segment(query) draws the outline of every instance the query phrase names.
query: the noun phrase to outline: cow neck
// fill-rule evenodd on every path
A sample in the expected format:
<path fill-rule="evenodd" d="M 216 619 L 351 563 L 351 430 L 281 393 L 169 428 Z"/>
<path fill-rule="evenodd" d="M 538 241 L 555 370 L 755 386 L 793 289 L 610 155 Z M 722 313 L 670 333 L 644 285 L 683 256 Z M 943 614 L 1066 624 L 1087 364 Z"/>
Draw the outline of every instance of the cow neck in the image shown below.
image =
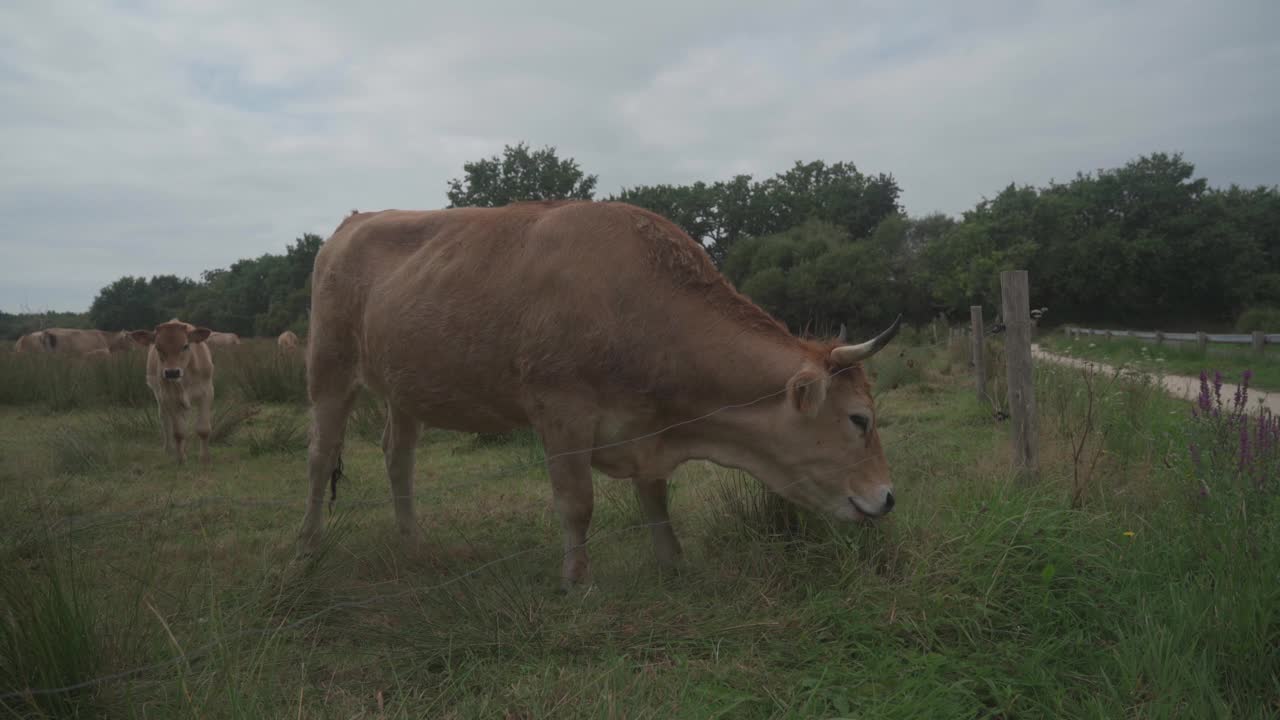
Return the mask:
<path fill-rule="evenodd" d="M 681 414 L 687 417 L 718 416 L 754 416 L 785 401 L 787 383 L 806 363 L 812 360 L 809 348 L 801 341 L 781 332 L 776 334 L 722 327 L 720 332 L 709 333 L 703 340 L 710 339 L 719 350 L 712 356 L 702 354 L 697 356 L 705 359 L 697 373 L 689 377 L 690 381 L 682 395 L 687 402 L 682 402 Z"/>
<path fill-rule="evenodd" d="M 693 394 L 694 402 L 682 408 L 682 419 L 690 420 L 664 434 L 661 467 L 670 468 L 689 460 L 707 460 L 754 474 L 777 472 L 769 438 L 780 417 L 779 409 L 787 402 L 786 388 L 788 381 L 812 358 L 809 349 L 801 341 L 788 337 L 778 338 L 753 335 L 749 340 L 744 332 L 733 344 L 733 358 L 725 361 L 715 373 L 701 373 L 698 379 L 704 382 L 701 391 Z"/>

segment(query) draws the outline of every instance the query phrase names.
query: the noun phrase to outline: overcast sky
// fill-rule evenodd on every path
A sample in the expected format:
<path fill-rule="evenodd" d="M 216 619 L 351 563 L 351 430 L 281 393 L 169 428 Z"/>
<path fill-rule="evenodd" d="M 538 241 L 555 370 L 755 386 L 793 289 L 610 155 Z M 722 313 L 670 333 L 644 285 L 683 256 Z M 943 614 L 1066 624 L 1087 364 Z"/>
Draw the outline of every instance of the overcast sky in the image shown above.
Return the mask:
<path fill-rule="evenodd" d="M 766 177 L 802 160 L 853 161 L 862 171 L 894 174 L 909 213 L 959 212 L 1011 182 L 1040 184 L 1160 151 L 1180 151 L 1214 184 L 1280 184 L 1280 0 L 1196 2 L 743 2 L 739 0 L 648 0 L 644 2 L 341 2 L 9 0 L 0 4 L 0 310 L 85 310 L 99 288 L 123 274 L 198 273 L 282 248 L 305 231 L 326 236 L 350 209 L 443 207 L 447 179 L 461 174 L 462 162 L 499 153 L 505 144 L 553 145 L 599 177 L 600 196 L 634 184 L 722 179 L 743 171 Z"/>

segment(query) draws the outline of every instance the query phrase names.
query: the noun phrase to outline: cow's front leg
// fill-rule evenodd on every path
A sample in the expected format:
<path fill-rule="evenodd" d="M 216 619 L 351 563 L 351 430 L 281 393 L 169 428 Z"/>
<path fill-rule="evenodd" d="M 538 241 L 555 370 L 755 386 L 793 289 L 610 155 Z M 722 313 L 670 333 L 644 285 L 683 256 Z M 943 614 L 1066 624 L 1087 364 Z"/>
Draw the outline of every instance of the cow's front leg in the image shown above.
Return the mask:
<path fill-rule="evenodd" d="M 185 448 L 185 438 L 187 427 L 187 403 L 174 403 L 169 409 L 170 425 L 174 446 L 175 456 L 179 465 L 184 464 L 186 459 Z"/>
<path fill-rule="evenodd" d="M 563 536 L 562 589 L 566 591 L 586 581 L 589 574 L 589 560 L 586 548 L 587 535 L 593 511 L 593 490 L 590 463 L 590 452 L 583 452 L 590 444 L 590 435 L 586 433 L 567 433 L 562 430 L 540 428 L 546 454 L 556 510 L 561 522 Z"/>
<path fill-rule="evenodd" d="M 667 478 L 637 479 L 634 482 L 639 502 L 645 522 L 650 526 L 655 552 L 659 566 L 665 569 L 675 569 L 682 554 L 682 549 L 670 523 L 668 508 Z"/>
<path fill-rule="evenodd" d="M 195 429 L 200 441 L 200 462 L 207 467 L 211 461 L 209 445 L 211 432 L 211 420 L 213 397 L 212 388 L 209 388 L 198 401 L 199 406 L 197 411 Z"/>

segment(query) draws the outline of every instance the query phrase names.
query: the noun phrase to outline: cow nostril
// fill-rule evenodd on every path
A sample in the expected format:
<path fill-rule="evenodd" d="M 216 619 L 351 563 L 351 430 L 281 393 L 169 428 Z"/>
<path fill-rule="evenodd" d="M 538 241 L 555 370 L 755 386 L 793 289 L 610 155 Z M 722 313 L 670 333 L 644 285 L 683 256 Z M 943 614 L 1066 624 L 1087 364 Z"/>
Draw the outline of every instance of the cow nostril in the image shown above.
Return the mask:
<path fill-rule="evenodd" d="M 894 508 L 896 500 L 891 490 L 886 495 L 883 508 L 883 512 L 889 512 Z"/>

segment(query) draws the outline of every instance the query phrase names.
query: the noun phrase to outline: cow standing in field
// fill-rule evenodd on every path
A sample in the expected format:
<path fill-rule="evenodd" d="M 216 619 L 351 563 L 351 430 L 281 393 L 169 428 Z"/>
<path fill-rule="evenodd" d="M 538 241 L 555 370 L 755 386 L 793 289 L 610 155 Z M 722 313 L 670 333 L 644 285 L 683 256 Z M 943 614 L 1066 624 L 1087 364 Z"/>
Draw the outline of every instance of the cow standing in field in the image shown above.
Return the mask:
<path fill-rule="evenodd" d="M 234 333 L 230 333 L 211 331 L 208 339 L 206 343 L 211 346 L 226 345 L 237 345 L 241 344 L 240 337 Z"/>
<path fill-rule="evenodd" d="M 206 342 L 211 332 L 206 328 L 198 328 L 175 318 L 150 330 L 139 330 L 131 333 L 132 339 L 140 345 L 149 346 L 146 373 L 146 381 L 157 401 L 166 452 L 173 446 L 178 463 L 185 463 L 185 442 L 188 410 L 196 406 L 195 429 L 201 443 L 200 458 L 203 464 L 209 464 L 209 437 L 211 430 L 211 413 L 214 394 L 213 382 L 214 368 L 211 352 Z"/>
<path fill-rule="evenodd" d="M 43 331 L 37 331 L 20 336 L 16 342 L 13 350 L 18 353 L 30 353 L 45 352 L 46 348 L 43 341 Z"/>
<path fill-rule="evenodd" d="M 46 352 L 84 355 L 97 350 L 102 350 L 109 353 L 113 352 L 126 351 L 131 347 L 131 340 L 127 332 L 114 332 L 91 329 L 48 328 L 21 337 L 14 348 L 18 352 Z"/>
<path fill-rule="evenodd" d="M 279 335 L 277 341 L 278 347 L 281 351 L 290 352 L 298 350 L 300 341 L 297 335 L 291 331 L 287 330 Z"/>
<path fill-rule="evenodd" d="M 674 564 L 681 550 L 668 518 L 667 477 L 683 462 L 697 458 L 744 470 L 785 498 L 845 521 L 881 516 L 895 507 L 889 471 L 877 432 L 875 407 L 861 363 L 895 336 L 899 322 L 864 344 L 803 341 L 729 285 L 697 243 L 667 218 L 623 203 L 561 202 L 420 212 L 389 210 L 346 217 L 315 257 L 307 370 L 313 422 L 308 460 L 309 498 L 300 536 L 307 549 L 320 537 L 324 491 L 341 457 L 345 424 L 360 382 L 385 399 L 389 413 L 382 442 L 398 527 L 407 536 L 417 532 L 413 503 L 414 446 L 421 425 L 488 434 L 531 425 L 543 441 L 565 548 L 561 577 L 568 587 L 587 575 L 586 535 L 593 510 L 592 469 L 633 481 L 661 564 Z"/>

